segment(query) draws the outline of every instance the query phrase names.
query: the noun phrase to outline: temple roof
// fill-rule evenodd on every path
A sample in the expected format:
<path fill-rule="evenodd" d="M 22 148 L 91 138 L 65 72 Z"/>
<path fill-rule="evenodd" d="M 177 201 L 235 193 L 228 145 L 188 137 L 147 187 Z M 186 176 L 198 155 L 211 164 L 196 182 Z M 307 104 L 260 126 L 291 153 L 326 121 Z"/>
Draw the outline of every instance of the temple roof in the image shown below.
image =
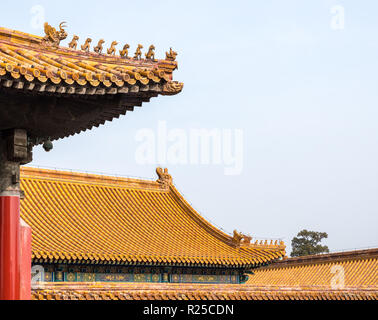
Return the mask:
<path fill-rule="evenodd" d="M 271 242 L 253 243 L 249 237 L 232 237 L 214 227 L 192 208 L 172 184 L 172 178 L 166 170 L 158 169 L 159 180 L 155 181 L 120 178 L 29 168 L 23 168 L 21 172 L 21 186 L 26 194 L 21 206 L 21 216 L 33 229 L 32 255 L 34 262 L 70 263 L 176 265 L 207 265 L 233 267 L 253 267 L 272 262 L 285 256 L 285 247 L 283 242 Z"/>
<path fill-rule="evenodd" d="M 114 41 L 109 50 L 96 48 L 96 52 L 91 52 L 90 42 L 82 51 L 80 45 L 64 47 L 59 44 L 67 35 L 66 30 L 58 31 L 47 24 L 45 28 L 45 37 L 36 36 L 0 27 L 0 130 L 19 128 L 25 129 L 38 145 L 38 139 L 57 139 L 78 133 L 112 120 L 159 95 L 173 95 L 182 91 L 184 85 L 173 80 L 173 71 L 177 68 L 176 53 L 171 49 L 163 60 L 155 59 L 153 45 L 145 56 L 140 51 L 140 56 L 128 57 L 124 50 L 118 50 Z M 8 113 L 1 113 L 3 109 Z"/>
<path fill-rule="evenodd" d="M 343 285 L 347 288 L 372 288 L 378 291 L 378 249 L 372 249 L 368 250 L 364 250 L 329 254 L 294 258 L 289 259 L 274 263 L 267 267 L 258 269 L 249 278 L 248 284 L 254 286 L 289 287 L 293 288 L 298 287 L 321 287 L 331 289 L 332 283 L 332 279 L 339 279 L 342 275 L 344 280 Z"/>

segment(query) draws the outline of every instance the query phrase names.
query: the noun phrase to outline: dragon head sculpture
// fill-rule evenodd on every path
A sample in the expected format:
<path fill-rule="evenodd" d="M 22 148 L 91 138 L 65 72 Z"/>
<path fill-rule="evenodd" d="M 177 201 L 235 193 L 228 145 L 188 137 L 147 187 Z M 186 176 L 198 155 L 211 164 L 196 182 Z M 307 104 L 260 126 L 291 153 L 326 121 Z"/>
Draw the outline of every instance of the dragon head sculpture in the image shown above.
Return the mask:
<path fill-rule="evenodd" d="M 65 29 L 66 27 L 66 22 L 62 22 L 59 26 L 59 30 L 57 30 L 46 22 L 44 25 L 44 28 L 45 36 L 42 40 L 42 44 L 45 46 L 52 47 L 56 48 L 59 47 L 61 41 L 66 39 L 68 35 L 68 34 Z"/>

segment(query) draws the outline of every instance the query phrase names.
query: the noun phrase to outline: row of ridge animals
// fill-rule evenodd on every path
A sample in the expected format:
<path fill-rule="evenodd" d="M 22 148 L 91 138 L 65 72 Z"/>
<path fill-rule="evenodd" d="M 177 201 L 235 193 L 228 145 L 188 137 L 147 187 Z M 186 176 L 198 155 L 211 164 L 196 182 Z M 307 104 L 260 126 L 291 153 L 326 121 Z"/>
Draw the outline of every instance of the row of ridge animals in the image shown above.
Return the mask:
<path fill-rule="evenodd" d="M 154 45 L 150 45 L 148 52 L 145 55 L 147 59 L 151 60 L 155 60 L 155 49 Z M 113 41 L 110 48 L 106 50 L 108 55 L 116 55 L 116 47 L 119 43 L 117 41 Z M 89 53 L 92 40 L 91 38 L 87 38 L 84 44 L 85 45 L 81 45 L 81 50 Z M 104 49 L 103 46 L 105 42 L 102 38 L 94 48 L 94 52 L 101 54 Z M 142 53 L 143 45 L 139 44 L 135 53 L 134 59 L 142 60 Z M 121 57 L 128 58 L 130 45 L 126 44 L 123 48 L 124 49 L 119 51 Z M 71 49 L 77 50 L 78 43 L 79 37 L 75 35 L 69 45 Z M 168 57 L 168 52 L 167 55 Z"/>
<path fill-rule="evenodd" d="M 42 44 L 49 46 L 58 47 L 61 40 L 65 40 L 68 35 L 64 28 L 66 27 L 65 22 L 62 22 L 59 26 L 59 31 L 57 30 L 46 22 L 44 25 L 45 36 L 42 40 Z M 151 45 L 148 51 L 145 55 L 146 59 L 155 60 L 155 47 Z M 79 37 L 75 34 L 73 38 L 69 45 L 70 48 L 75 50 L 77 49 Z M 91 38 L 87 38 L 84 45 L 81 46 L 81 49 L 86 52 L 90 52 L 90 47 L 92 40 Z M 103 45 L 105 42 L 102 38 L 94 49 L 95 53 L 101 54 L 103 50 Z M 142 52 L 143 46 L 139 44 L 135 53 L 134 59 L 142 60 Z M 166 59 L 172 61 L 176 60 L 177 53 L 171 49 L 166 54 Z M 115 55 L 116 51 L 117 42 L 113 41 L 110 48 L 106 51 L 110 55 Z M 130 47 L 127 43 L 120 52 L 121 57 L 128 58 L 128 50 Z"/>

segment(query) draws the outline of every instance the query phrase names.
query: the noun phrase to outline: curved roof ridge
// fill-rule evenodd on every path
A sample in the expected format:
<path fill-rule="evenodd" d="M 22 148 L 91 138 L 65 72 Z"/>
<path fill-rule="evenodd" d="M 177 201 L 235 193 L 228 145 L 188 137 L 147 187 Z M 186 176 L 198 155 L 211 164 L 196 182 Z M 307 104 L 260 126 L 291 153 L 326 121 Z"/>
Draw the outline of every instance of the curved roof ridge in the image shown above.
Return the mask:
<path fill-rule="evenodd" d="M 235 248 L 257 248 L 276 249 L 278 248 L 283 249 L 287 248 L 282 241 L 276 241 L 277 244 L 273 244 L 273 239 L 269 245 L 267 241 L 264 243 L 260 242 L 260 245 L 258 242 L 252 243 L 235 243 L 234 238 L 230 235 L 221 230 L 210 222 L 204 217 L 196 210 L 192 206 L 183 196 L 178 190 L 176 186 L 172 183 L 172 179 L 170 176 L 169 183 L 169 188 L 172 193 L 176 198 L 176 199 L 190 215 L 199 225 L 209 232 L 218 239 L 222 241 L 226 244 L 231 246 Z M 168 173 L 167 168 L 165 173 Z M 253 239 L 251 236 L 251 240 Z"/>
<path fill-rule="evenodd" d="M 22 218 L 33 228 L 33 259 L 50 261 L 56 259 L 62 259 L 70 261 L 98 259 L 102 264 L 111 261 L 125 262 L 180 263 L 236 266 L 253 265 L 274 261 L 285 256 L 285 249 L 278 245 L 266 246 L 237 243 L 235 239 L 215 227 L 190 206 L 173 184 L 167 169 L 158 168 L 157 172 L 159 177 L 158 181 L 151 181 L 42 169 L 26 167 L 21 170 L 22 176 L 22 187 L 26 193 L 21 207 Z"/>
<path fill-rule="evenodd" d="M 134 178 L 120 177 L 105 175 L 88 173 L 84 173 L 61 170 L 46 169 L 29 167 L 21 167 L 21 173 L 24 178 L 43 178 L 48 180 L 69 182 L 100 185 L 108 186 L 132 188 L 136 188 L 160 191 L 165 191 L 160 184 L 155 181 Z"/>
<path fill-rule="evenodd" d="M 181 205 L 185 208 L 190 215 L 197 223 L 208 231 L 220 240 L 224 242 L 228 245 L 235 246 L 232 241 L 232 237 L 215 226 L 203 217 L 200 213 L 195 210 L 172 183 L 170 186 L 170 190 L 176 198 Z"/>
<path fill-rule="evenodd" d="M 19 43 L 23 43 L 29 45 L 32 43 L 39 44 L 43 37 L 23 32 L 16 30 L 3 27 L 0 27 L 0 40 L 6 40 L 10 42 Z"/>
<path fill-rule="evenodd" d="M 235 243 L 231 235 L 221 230 L 210 222 L 196 210 L 192 206 L 184 197 L 173 183 L 173 180 L 167 169 L 158 168 L 157 173 L 160 179 L 156 181 L 139 178 L 120 177 L 97 173 L 91 173 L 75 172 L 62 169 L 53 169 L 26 167 L 22 167 L 21 171 L 24 178 L 41 178 L 53 181 L 57 181 L 78 183 L 98 185 L 114 187 L 122 187 L 130 189 L 134 189 L 153 190 L 163 192 L 170 192 L 176 199 L 181 206 L 198 225 L 203 228 L 219 240 L 234 248 L 258 248 L 275 249 L 285 246 L 281 243 L 276 245 L 259 243 L 243 244 L 239 245 Z M 165 175 L 161 176 L 159 169 L 165 171 Z"/>

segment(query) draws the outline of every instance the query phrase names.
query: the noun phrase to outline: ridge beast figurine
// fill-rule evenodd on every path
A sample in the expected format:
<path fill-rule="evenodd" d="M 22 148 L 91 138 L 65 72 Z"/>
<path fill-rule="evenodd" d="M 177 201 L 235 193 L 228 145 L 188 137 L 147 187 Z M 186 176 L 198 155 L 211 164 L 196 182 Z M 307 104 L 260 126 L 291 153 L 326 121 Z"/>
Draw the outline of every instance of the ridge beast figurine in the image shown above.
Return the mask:
<path fill-rule="evenodd" d="M 153 45 L 152 44 L 149 48 L 148 52 L 145 54 L 146 58 L 147 59 L 151 60 L 155 60 L 155 54 L 154 49 L 155 51 L 155 46 Z"/>
<path fill-rule="evenodd" d="M 84 45 L 81 46 L 81 50 L 84 51 L 89 52 L 90 48 L 90 43 L 91 45 L 92 40 L 91 38 L 87 38 L 87 39 L 84 44 Z"/>
<path fill-rule="evenodd" d="M 125 46 L 124 46 L 122 51 L 120 50 L 119 52 L 121 57 L 128 58 L 128 50 L 130 47 L 130 45 L 129 44 L 125 44 Z"/>
<path fill-rule="evenodd" d="M 74 35 L 72 40 L 69 44 L 69 48 L 76 50 L 77 48 L 79 37 L 76 35 Z"/>
<path fill-rule="evenodd" d="M 101 54 L 103 49 L 103 44 L 106 42 L 102 39 L 100 40 L 99 40 L 98 44 L 94 49 L 95 52 L 99 54 Z"/>
<path fill-rule="evenodd" d="M 173 51 L 171 47 L 169 52 L 166 52 L 166 60 L 173 61 L 175 61 L 178 54 L 176 53 L 178 52 Z"/>
<path fill-rule="evenodd" d="M 142 49 L 143 49 L 143 45 L 139 44 L 135 53 L 134 58 L 134 59 L 139 60 L 141 60 L 142 54 L 141 48 Z"/>
<path fill-rule="evenodd" d="M 116 51 L 115 47 L 117 47 L 115 46 L 119 44 L 118 43 L 117 41 L 113 41 L 111 44 L 111 46 L 107 51 L 108 55 L 115 55 Z"/>

